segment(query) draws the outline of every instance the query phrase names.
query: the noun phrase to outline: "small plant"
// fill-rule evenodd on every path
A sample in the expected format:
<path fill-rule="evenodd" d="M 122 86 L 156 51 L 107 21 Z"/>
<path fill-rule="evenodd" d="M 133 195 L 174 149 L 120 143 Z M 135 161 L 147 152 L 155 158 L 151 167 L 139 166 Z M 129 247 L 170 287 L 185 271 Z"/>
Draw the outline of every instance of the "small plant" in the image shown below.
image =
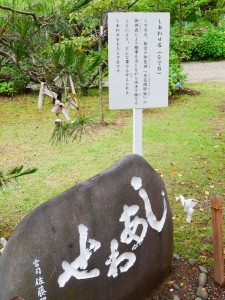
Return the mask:
<path fill-rule="evenodd" d="M 169 96 L 173 95 L 173 94 L 181 88 L 184 83 L 186 79 L 187 75 L 183 73 L 183 67 L 181 66 L 179 66 L 178 59 L 178 55 L 173 51 L 171 51 L 170 53 L 170 57 L 169 76 Z"/>
<path fill-rule="evenodd" d="M 90 117 L 86 117 L 85 115 L 79 114 L 78 114 L 77 118 L 73 121 L 71 121 L 71 127 L 69 130 L 69 136 L 72 137 L 73 140 L 77 140 L 76 139 L 80 140 L 83 134 L 85 134 L 89 133 L 89 129 L 93 129 L 94 125 L 94 120 Z"/>
<path fill-rule="evenodd" d="M 21 165 L 10 169 L 5 172 L 1 170 L 0 171 L 0 189 L 3 189 L 4 187 L 9 185 L 12 181 L 17 181 L 15 180 L 19 179 L 17 178 L 22 176 L 31 174 L 37 171 L 37 168 L 29 168 L 23 171 L 24 167 L 25 166 Z"/>
<path fill-rule="evenodd" d="M 0 82 L 0 95 L 5 96 L 12 96 L 13 94 L 13 85 L 11 81 L 7 82 Z"/>
<path fill-rule="evenodd" d="M 93 119 L 84 115 L 80 113 L 79 113 L 77 117 L 73 120 L 71 121 L 67 121 L 63 122 L 59 119 L 58 118 L 55 122 L 55 126 L 51 139 L 52 144 L 55 145 L 64 143 L 68 143 L 71 138 L 73 140 L 71 141 L 78 140 L 76 139 L 81 140 L 82 135 L 89 132 L 90 129 L 93 129 L 94 125 L 94 123 Z"/>

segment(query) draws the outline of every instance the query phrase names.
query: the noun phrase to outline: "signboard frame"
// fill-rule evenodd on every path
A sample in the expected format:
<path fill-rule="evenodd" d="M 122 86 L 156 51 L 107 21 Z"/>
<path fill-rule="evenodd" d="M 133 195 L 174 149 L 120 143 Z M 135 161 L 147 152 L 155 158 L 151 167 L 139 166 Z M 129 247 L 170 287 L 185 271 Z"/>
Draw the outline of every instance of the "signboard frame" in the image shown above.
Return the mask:
<path fill-rule="evenodd" d="M 108 38 L 109 70 L 109 109 L 133 109 L 133 152 L 142 155 L 142 108 L 168 107 L 168 84 L 169 62 L 169 43 L 170 17 L 169 13 L 121 12 L 108 13 Z"/>

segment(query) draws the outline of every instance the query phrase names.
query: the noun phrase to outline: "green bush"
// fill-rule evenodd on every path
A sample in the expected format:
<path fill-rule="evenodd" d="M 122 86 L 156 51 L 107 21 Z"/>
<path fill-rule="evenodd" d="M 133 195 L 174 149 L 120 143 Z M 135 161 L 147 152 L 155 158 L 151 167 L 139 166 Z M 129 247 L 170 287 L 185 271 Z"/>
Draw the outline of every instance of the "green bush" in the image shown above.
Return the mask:
<path fill-rule="evenodd" d="M 182 26 L 182 35 L 180 32 L 179 23 L 176 23 L 171 29 L 171 47 L 180 57 L 181 61 L 196 60 L 203 60 L 201 59 L 210 60 L 216 60 L 225 57 L 225 21 L 221 22 L 218 27 L 217 27 L 202 18 L 200 21 L 188 23 L 184 22 Z"/>
<path fill-rule="evenodd" d="M 10 67 L 6 66 L 8 67 L 4 67 L 0 68 L 0 73 L 9 76 L 10 81 L 2 82 L 0 82 L 0 95 L 8 96 L 12 96 L 14 94 L 20 94 L 24 92 L 25 90 L 26 85 L 29 83 L 29 77 L 18 70 L 14 68 Z"/>
<path fill-rule="evenodd" d="M 196 60 L 200 59 L 213 60 L 223 58 L 225 57 L 225 30 L 216 27 L 211 29 L 210 29 L 197 39 L 194 49 L 192 57 L 192 59 Z"/>
<path fill-rule="evenodd" d="M 186 79 L 187 75 L 183 73 L 183 67 L 181 66 L 179 66 L 179 61 L 178 56 L 175 52 L 171 50 L 170 53 L 169 75 L 169 94 L 170 96 L 177 92 L 183 85 Z"/>
<path fill-rule="evenodd" d="M 0 82 L 0 95 L 5 96 L 12 96 L 13 94 L 13 84 L 10 80 L 9 82 Z"/>
<path fill-rule="evenodd" d="M 13 89 L 15 94 L 20 94 L 24 93 L 26 87 L 29 82 L 29 77 L 22 73 L 17 72 L 19 71 L 14 71 L 13 74 L 12 79 L 13 85 Z"/>

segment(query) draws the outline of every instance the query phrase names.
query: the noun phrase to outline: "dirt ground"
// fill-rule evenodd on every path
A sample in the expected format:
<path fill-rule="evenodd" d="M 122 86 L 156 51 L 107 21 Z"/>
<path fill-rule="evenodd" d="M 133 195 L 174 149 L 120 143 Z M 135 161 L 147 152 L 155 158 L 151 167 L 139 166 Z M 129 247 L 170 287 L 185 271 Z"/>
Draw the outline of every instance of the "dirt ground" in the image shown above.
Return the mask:
<path fill-rule="evenodd" d="M 198 288 L 199 266 L 198 264 L 194 265 L 195 266 L 190 265 L 189 261 L 181 258 L 178 262 L 176 259 L 173 259 L 172 269 L 170 274 L 168 278 L 164 282 L 155 292 L 151 297 L 145 300 L 174 300 L 174 296 L 180 297 L 177 299 L 184 300 L 193 300 L 197 299 L 196 292 Z M 225 289 L 215 285 L 214 280 L 213 268 L 209 268 L 208 266 L 205 266 L 208 272 L 207 277 L 208 277 L 206 285 L 204 288 L 208 294 L 208 300 L 225 300 Z M 177 285 L 179 288 L 177 291 L 173 286 L 173 284 Z"/>
<path fill-rule="evenodd" d="M 221 60 L 223 61 L 211 62 L 186 62 L 182 63 L 182 65 L 184 69 L 184 73 L 188 74 L 187 82 L 195 82 L 212 81 L 225 82 L 225 60 Z"/>

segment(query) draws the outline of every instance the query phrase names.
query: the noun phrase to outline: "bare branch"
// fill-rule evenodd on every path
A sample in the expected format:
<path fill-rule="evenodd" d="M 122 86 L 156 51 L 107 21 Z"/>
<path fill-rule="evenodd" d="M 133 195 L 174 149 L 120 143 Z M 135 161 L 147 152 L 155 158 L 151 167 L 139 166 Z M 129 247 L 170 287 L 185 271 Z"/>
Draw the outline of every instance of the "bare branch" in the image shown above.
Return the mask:
<path fill-rule="evenodd" d="M 140 0 L 136 0 L 128 6 L 127 9 L 128 10 L 138 2 Z"/>
<path fill-rule="evenodd" d="M 41 83 L 42 80 L 43 82 L 43 78 L 39 76 L 38 75 L 37 73 L 31 70 L 27 70 L 29 71 L 27 72 L 30 78 L 33 82 L 36 82 Z"/>
<path fill-rule="evenodd" d="M 99 74 L 99 68 L 98 68 L 95 73 L 94 72 L 88 82 L 84 85 L 82 86 L 85 87 L 89 87 L 94 81 Z M 108 63 L 107 65 L 107 61 L 103 61 L 100 66 L 102 69 L 103 70 L 107 67 Z"/>
<path fill-rule="evenodd" d="M 5 39 L 0 38 L 0 43 L 5 46 L 10 46 L 10 44 L 4 40 Z"/>
<path fill-rule="evenodd" d="M 31 12 L 23 11 L 19 10 L 6 6 L 0 5 L 0 9 L 6 10 L 20 14 L 27 15 L 27 16 L 31 16 L 34 20 L 37 26 L 39 26 L 38 18 L 37 17 L 35 13 Z"/>
<path fill-rule="evenodd" d="M 0 55 L 6 57 L 4 58 L 9 58 L 11 60 L 15 63 L 15 58 L 8 53 L 4 51 L 0 50 Z"/>
<path fill-rule="evenodd" d="M 7 74 L 0 73 L 0 82 L 1 80 L 5 81 L 9 81 L 11 78 L 11 76 Z"/>

